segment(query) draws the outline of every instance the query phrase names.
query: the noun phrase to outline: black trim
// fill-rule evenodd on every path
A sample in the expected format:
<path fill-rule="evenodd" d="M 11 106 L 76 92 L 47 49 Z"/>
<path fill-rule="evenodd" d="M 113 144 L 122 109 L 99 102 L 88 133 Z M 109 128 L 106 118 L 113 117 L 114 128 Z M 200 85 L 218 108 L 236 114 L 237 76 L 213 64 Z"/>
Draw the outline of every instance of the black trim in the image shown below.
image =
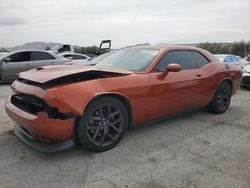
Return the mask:
<path fill-rule="evenodd" d="M 27 136 L 28 132 L 27 134 L 24 130 L 23 131 L 20 125 L 16 124 L 14 130 L 15 135 L 26 144 L 32 148 L 38 151 L 47 153 L 56 152 L 71 148 L 75 146 L 75 141 L 74 136 L 72 139 L 59 143 L 46 143 L 32 140 L 32 138 L 29 134 L 29 136 Z"/>
<path fill-rule="evenodd" d="M 48 104 L 38 97 L 31 95 L 20 93 L 16 93 L 18 94 L 13 94 L 11 97 L 11 103 L 18 108 L 28 113 L 33 115 L 37 115 L 38 112 L 45 112 L 47 113 L 49 118 L 65 120 L 65 119 L 72 118 L 73 116 L 72 114 L 64 112 L 60 112 L 56 107 L 50 107 Z"/>
<path fill-rule="evenodd" d="M 18 81 L 22 83 L 39 87 L 45 90 L 46 89 L 59 85 L 71 83 L 79 82 L 83 81 L 92 80 L 100 78 L 106 78 L 118 76 L 127 75 L 129 74 L 125 73 L 127 74 L 122 73 L 112 72 L 102 71 L 92 70 L 90 71 L 77 73 L 68 75 L 53 79 L 43 83 L 41 83 L 33 81 L 19 77 L 17 80 Z"/>
<path fill-rule="evenodd" d="M 157 66 L 160 62 L 169 52 L 182 51 L 187 51 L 196 52 L 203 56 L 203 57 L 209 62 L 204 65 L 200 67 L 192 68 L 187 68 L 180 70 L 182 71 L 187 70 L 191 70 L 200 69 L 208 64 L 212 62 L 207 56 L 198 50 L 192 49 L 172 49 L 174 50 L 169 50 L 162 55 L 162 57 L 161 57 L 153 68 L 151 72 L 152 73 L 158 72 L 157 73 L 163 72 L 165 71 L 161 71 L 157 70 Z"/>
<path fill-rule="evenodd" d="M 35 82 L 30 80 L 24 79 L 19 77 L 17 80 L 19 82 L 30 85 L 42 88 L 42 89 L 46 89 L 44 88 L 42 83 Z"/>

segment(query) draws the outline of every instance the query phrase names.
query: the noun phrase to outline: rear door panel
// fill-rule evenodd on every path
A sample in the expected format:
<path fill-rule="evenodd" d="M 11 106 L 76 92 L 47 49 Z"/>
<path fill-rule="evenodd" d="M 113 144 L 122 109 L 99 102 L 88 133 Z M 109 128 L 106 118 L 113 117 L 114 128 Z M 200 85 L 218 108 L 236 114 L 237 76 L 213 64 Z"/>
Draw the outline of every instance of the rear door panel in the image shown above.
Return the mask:
<path fill-rule="evenodd" d="M 44 66 L 53 65 L 59 65 L 63 64 L 68 60 L 61 59 L 57 59 L 50 54 L 46 52 L 34 51 L 36 52 L 31 52 L 31 61 L 30 66 L 33 68 Z"/>

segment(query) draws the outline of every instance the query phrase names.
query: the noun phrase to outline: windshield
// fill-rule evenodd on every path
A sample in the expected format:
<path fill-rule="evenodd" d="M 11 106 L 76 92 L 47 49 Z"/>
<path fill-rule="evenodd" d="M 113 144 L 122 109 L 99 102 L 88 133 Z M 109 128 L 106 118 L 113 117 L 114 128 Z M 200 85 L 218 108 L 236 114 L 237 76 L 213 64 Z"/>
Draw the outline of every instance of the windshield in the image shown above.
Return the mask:
<path fill-rule="evenodd" d="M 54 46 L 50 49 L 53 51 L 58 51 L 58 50 L 61 46 L 62 45 L 58 45 Z"/>
<path fill-rule="evenodd" d="M 149 49 L 138 49 L 134 48 L 134 49 L 129 48 L 131 49 L 126 49 L 120 50 L 112 55 L 106 58 L 99 62 L 96 66 L 99 67 L 109 67 L 123 69 L 130 71 L 136 71 L 140 72 L 141 71 L 145 71 L 148 66 L 152 62 L 159 52 L 159 50 Z"/>
<path fill-rule="evenodd" d="M 102 61 L 106 58 L 110 56 L 116 52 L 118 51 L 113 50 L 115 51 L 108 52 L 101 55 L 97 57 L 95 57 L 95 58 L 90 60 L 89 63 L 90 64 L 96 64 Z"/>

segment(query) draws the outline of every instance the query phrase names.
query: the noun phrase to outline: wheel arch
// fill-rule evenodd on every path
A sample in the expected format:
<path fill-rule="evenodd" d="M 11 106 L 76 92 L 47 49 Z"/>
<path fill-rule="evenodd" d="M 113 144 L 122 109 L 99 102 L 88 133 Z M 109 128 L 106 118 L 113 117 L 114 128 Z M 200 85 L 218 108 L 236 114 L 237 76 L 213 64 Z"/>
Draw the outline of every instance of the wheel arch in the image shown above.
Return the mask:
<path fill-rule="evenodd" d="M 213 98 L 215 95 L 218 88 L 221 84 L 221 83 L 226 82 L 228 82 L 231 86 L 233 92 L 234 87 L 233 89 L 233 82 L 230 78 L 226 78 L 221 80 L 217 83 L 217 84 L 215 88 L 214 87 L 211 100 L 212 102 Z"/>
<path fill-rule="evenodd" d="M 219 83 L 221 84 L 223 82 L 228 82 L 230 85 L 233 91 L 233 81 L 229 78 L 227 78 L 223 80 Z"/>
<path fill-rule="evenodd" d="M 96 95 L 89 100 L 85 106 L 83 110 L 83 115 L 84 115 L 86 108 L 92 103 L 96 100 L 103 97 L 111 97 L 116 99 L 120 101 L 125 107 L 128 113 L 128 119 L 129 117 L 128 122 L 129 122 L 128 129 L 132 128 L 131 127 L 132 121 L 132 108 L 128 98 L 125 96 L 119 93 L 111 92 L 107 93 L 101 93 Z"/>

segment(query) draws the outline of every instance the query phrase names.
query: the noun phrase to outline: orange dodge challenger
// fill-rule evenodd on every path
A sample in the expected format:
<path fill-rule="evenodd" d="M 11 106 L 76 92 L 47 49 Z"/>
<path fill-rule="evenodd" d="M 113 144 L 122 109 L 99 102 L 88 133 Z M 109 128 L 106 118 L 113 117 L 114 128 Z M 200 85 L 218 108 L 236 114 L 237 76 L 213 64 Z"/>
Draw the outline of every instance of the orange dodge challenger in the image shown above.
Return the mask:
<path fill-rule="evenodd" d="M 18 79 L 11 85 L 13 92 L 8 98 L 5 105 L 6 111 L 10 118 L 16 122 L 15 133 L 20 139 L 30 146 L 40 151 L 47 152 L 59 151 L 73 146 L 78 143 L 87 149 L 98 152 L 110 149 L 118 144 L 127 129 L 137 124 L 197 108 L 207 106 L 210 111 L 218 114 L 223 113 L 228 109 L 232 96 L 240 86 L 242 75 L 240 67 L 236 65 L 231 65 L 221 62 L 208 52 L 199 48 L 172 45 L 168 46 L 147 46 L 122 49 L 104 59 L 97 64 L 89 66 L 72 65 L 40 67 L 20 74 Z"/>

